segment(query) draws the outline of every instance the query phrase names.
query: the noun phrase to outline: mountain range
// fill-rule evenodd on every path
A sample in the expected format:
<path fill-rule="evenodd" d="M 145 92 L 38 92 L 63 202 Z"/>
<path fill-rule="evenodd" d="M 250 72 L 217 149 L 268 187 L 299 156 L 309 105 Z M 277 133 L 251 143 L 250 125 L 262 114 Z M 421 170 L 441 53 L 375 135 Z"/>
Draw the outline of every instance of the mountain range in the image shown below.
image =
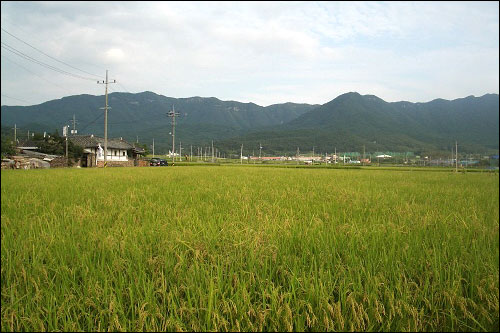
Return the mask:
<path fill-rule="evenodd" d="M 471 96 L 453 100 L 437 99 L 427 103 L 387 102 L 373 95 L 361 95 L 355 92 L 343 94 L 322 105 L 287 103 L 263 107 L 253 103 L 243 103 L 235 101 L 222 101 L 213 97 L 172 98 L 149 92 L 135 93 L 112 93 L 108 95 L 108 137 L 122 137 L 130 142 L 151 143 L 155 138 L 155 149 L 158 154 L 171 148 L 171 120 L 166 114 L 174 108 L 180 114 L 176 119 L 176 151 L 179 143 L 184 147 L 208 146 L 212 140 L 220 151 L 238 153 L 242 143 L 246 155 L 259 150 L 260 145 L 266 154 L 295 154 L 298 147 L 302 153 L 313 149 L 317 152 L 348 151 L 377 151 L 450 152 L 457 140 L 463 152 L 485 153 L 497 152 L 499 145 L 499 94 L 489 94 L 479 97 Z M 104 96 L 76 95 L 31 106 L 1 106 L 2 133 L 15 126 L 21 129 L 18 133 L 52 131 L 56 129 L 61 133 L 64 125 L 71 125 L 74 114 L 78 134 L 93 134 L 102 136 L 104 131 Z"/>

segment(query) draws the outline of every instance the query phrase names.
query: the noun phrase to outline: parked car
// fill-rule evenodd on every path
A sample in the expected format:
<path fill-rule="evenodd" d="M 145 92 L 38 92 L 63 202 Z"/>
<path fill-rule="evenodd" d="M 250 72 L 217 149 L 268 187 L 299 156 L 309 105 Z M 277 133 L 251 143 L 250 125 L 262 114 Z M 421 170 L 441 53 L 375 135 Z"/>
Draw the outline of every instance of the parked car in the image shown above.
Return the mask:
<path fill-rule="evenodd" d="M 150 166 L 168 166 L 168 162 L 166 160 L 158 158 L 152 158 L 150 161 Z"/>

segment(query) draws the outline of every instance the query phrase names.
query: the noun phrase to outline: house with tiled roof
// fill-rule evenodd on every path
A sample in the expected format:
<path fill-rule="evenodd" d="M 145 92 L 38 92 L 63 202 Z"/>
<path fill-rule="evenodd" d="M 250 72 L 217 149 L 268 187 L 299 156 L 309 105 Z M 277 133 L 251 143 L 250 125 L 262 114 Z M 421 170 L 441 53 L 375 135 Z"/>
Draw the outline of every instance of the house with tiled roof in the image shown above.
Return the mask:
<path fill-rule="evenodd" d="M 16 146 L 17 149 L 21 151 L 23 150 L 36 151 L 39 149 L 39 143 L 32 140 L 22 140 L 22 141 L 17 143 Z"/>
<path fill-rule="evenodd" d="M 114 138 L 112 139 L 108 139 L 107 146 L 107 166 L 138 166 L 144 164 L 140 162 L 145 152 L 144 149 L 131 144 L 121 138 Z M 69 136 L 68 139 L 74 144 L 83 148 L 83 156 L 81 160 L 81 167 L 100 167 L 104 166 L 104 138 L 92 135 L 78 135 L 76 136 Z"/>

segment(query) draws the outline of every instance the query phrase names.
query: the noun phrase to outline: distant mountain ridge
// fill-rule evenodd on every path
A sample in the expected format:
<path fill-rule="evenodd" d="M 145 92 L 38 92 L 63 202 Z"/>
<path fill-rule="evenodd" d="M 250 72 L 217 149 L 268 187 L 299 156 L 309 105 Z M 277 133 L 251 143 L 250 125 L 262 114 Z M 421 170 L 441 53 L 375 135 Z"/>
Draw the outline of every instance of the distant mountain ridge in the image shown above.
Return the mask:
<path fill-rule="evenodd" d="M 292 153 L 298 149 L 311 152 L 313 145 L 317 152 L 331 152 L 336 148 L 345 151 L 414 151 L 433 151 L 450 152 L 456 140 L 460 142 L 461 151 L 475 152 L 498 151 L 499 143 L 499 94 L 489 94 L 479 97 L 471 96 L 450 101 L 438 99 L 425 103 L 395 102 L 389 103 L 373 95 L 361 95 L 355 92 L 342 95 L 282 125 L 269 128 L 263 131 L 249 133 L 241 137 L 239 141 L 252 147 L 263 146 L 269 151 L 286 151 Z M 231 145 L 231 140 L 225 140 L 223 145 L 229 149 L 237 149 L 236 145 Z"/>
<path fill-rule="evenodd" d="M 363 146 L 369 151 L 382 150 L 405 151 L 428 150 L 448 151 L 455 140 L 459 140 L 463 149 L 474 151 L 498 150 L 499 120 L 499 94 L 489 94 L 479 97 L 471 96 L 450 101 L 439 99 L 424 103 L 396 102 L 387 102 L 373 95 L 362 95 L 354 92 L 343 94 L 322 105 L 286 103 L 263 107 L 253 103 L 242 103 L 235 101 L 222 101 L 213 97 L 172 98 L 149 92 L 136 93 L 109 93 L 108 134 L 111 137 L 122 137 L 130 141 L 150 143 L 154 137 L 156 150 L 164 152 L 171 147 L 170 120 L 166 115 L 173 107 L 181 116 L 177 118 L 176 143 L 184 145 L 205 145 L 214 139 L 221 150 L 236 152 L 242 144 L 249 149 L 262 143 L 268 154 L 296 152 L 297 146 L 303 151 L 310 151 L 314 145 L 318 152 L 333 151 L 334 147 L 346 151 L 360 151 Z M 2 127 L 15 125 L 25 130 L 46 131 L 61 130 L 63 125 L 70 124 L 74 113 L 78 123 L 76 127 L 80 134 L 91 133 L 103 136 L 103 114 L 104 96 L 76 95 L 31 106 L 1 106 Z"/>
<path fill-rule="evenodd" d="M 112 107 L 108 113 L 108 136 L 123 137 L 134 142 L 138 136 L 141 142 L 150 142 L 154 137 L 158 149 L 166 148 L 171 140 L 170 133 L 171 129 L 170 120 L 166 115 L 173 107 L 180 115 L 176 120 L 176 142 L 182 140 L 186 143 L 196 144 L 243 134 L 251 130 L 284 123 L 312 109 L 316 105 L 289 103 L 272 105 L 264 107 L 251 103 L 242 103 L 234 101 L 222 101 L 213 97 L 170 98 L 147 91 L 140 93 L 112 93 L 108 95 L 108 104 Z M 79 133 L 103 135 L 104 129 L 103 112 L 104 96 L 76 95 L 31 106 L 1 106 L 2 125 L 12 126 L 15 124 L 21 128 L 39 131 L 61 130 L 64 125 L 70 124 L 74 113 L 78 123 L 76 127 Z"/>

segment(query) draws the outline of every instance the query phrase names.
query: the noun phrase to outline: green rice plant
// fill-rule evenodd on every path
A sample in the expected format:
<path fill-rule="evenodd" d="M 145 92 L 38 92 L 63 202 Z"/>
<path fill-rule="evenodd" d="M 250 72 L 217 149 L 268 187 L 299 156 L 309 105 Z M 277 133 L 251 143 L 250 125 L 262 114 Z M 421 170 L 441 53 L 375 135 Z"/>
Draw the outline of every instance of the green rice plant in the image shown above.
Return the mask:
<path fill-rule="evenodd" d="M 154 168 L 60 169 L 36 170 L 1 170 L 1 271 L 2 331 L 384 331 L 499 331 L 499 173 L 410 172 L 401 170 L 259 167 L 235 165 Z"/>

